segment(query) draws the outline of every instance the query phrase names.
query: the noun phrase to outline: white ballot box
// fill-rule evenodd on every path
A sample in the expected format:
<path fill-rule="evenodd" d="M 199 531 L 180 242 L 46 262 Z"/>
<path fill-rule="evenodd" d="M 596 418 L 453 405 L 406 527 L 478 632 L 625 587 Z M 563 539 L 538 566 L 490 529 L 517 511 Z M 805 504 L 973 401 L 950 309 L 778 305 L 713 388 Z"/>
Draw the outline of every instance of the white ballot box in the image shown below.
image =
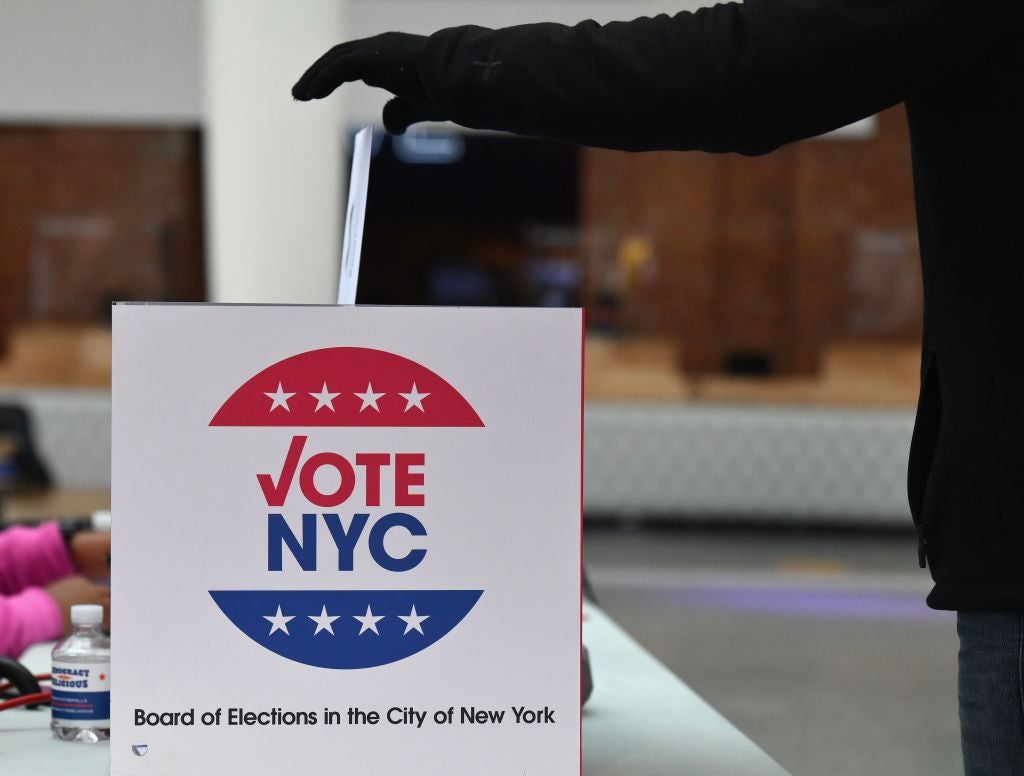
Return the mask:
<path fill-rule="evenodd" d="M 582 471 L 582 310 L 128 304 L 114 308 L 113 441 L 113 635 L 111 773 L 118 775 L 336 773 L 563 776 L 580 771 L 580 531 Z"/>

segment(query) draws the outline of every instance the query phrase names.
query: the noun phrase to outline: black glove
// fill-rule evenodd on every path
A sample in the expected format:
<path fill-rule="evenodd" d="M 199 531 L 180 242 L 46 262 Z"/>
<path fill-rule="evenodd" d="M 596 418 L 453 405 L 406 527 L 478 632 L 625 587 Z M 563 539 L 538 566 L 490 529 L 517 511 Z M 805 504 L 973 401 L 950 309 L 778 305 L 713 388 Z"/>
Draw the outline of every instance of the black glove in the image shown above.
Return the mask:
<path fill-rule="evenodd" d="M 292 89 L 293 98 L 302 101 L 325 98 L 343 83 L 361 80 L 368 85 L 384 89 L 397 95 L 384 106 L 383 119 L 385 129 L 394 134 L 402 134 L 413 123 L 424 121 L 438 121 L 446 118 L 428 96 L 419 75 L 417 59 L 427 40 L 425 36 L 394 32 L 389 32 L 370 38 L 353 41 L 334 46 L 309 67 Z"/>

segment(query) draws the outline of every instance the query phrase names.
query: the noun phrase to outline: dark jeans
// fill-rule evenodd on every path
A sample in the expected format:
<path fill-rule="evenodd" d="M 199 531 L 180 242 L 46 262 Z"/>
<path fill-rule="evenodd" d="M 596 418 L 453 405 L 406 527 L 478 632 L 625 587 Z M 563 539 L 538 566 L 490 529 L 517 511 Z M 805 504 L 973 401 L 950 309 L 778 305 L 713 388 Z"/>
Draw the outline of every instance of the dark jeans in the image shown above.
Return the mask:
<path fill-rule="evenodd" d="M 1021 776 L 1024 772 L 1024 649 L 1024 614 L 977 612 L 959 612 L 957 628 L 960 639 L 959 668 L 959 704 L 965 776 Z"/>

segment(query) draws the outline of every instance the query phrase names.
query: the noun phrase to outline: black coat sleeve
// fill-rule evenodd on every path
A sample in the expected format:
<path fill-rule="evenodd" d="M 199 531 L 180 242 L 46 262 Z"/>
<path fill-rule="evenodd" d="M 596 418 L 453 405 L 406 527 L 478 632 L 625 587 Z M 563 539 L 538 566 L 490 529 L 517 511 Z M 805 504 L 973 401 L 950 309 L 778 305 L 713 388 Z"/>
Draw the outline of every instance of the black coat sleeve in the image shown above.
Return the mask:
<path fill-rule="evenodd" d="M 688 12 L 600 25 L 590 20 L 574 26 L 543 23 L 494 30 L 471 26 L 445 29 L 431 36 L 417 63 L 428 94 L 444 114 L 463 126 L 509 131 L 590 145 L 630 150 L 673 149 L 765 153 L 785 143 L 827 132 L 964 76 L 1004 38 L 1005 26 L 1018 20 L 1009 0 L 749 0 Z"/>

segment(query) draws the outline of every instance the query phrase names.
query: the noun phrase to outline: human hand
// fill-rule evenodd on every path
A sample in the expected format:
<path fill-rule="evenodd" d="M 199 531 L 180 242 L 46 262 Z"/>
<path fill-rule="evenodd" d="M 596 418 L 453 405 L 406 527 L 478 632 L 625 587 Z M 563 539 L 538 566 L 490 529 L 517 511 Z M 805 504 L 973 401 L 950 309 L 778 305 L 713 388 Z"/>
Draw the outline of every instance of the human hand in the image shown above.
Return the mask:
<path fill-rule="evenodd" d="M 65 636 L 71 632 L 70 607 L 76 604 L 98 604 L 104 606 L 104 629 L 109 630 L 110 624 L 110 589 L 106 586 L 97 584 L 82 576 L 70 576 L 51 584 L 44 589 L 56 602 L 61 611 L 62 621 L 62 632 Z"/>
<path fill-rule="evenodd" d="M 342 84 L 361 80 L 368 85 L 385 89 L 395 95 L 383 108 L 384 127 L 393 134 L 402 134 L 411 124 L 423 121 L 438 121 L 446 118 L 427 95 L 419 74 L 417 59 L 427 40 L 425 36 L 394 32 L 389 32 L 369 38 L 344 43 L 334 46 L 309 67 L 292 89 L 292 95 L 296 100 L 305 101 L 327 97 Z"/>
<path fill-rule="evenodd" d="M 111 543 L 111 536 L 109 531 L 79 531 L 72 536 L 69 545 L 72 560 L 77 570 L 90 579 L 99 580 L 109 580 L 110 573 L 109 562 Z"/>

